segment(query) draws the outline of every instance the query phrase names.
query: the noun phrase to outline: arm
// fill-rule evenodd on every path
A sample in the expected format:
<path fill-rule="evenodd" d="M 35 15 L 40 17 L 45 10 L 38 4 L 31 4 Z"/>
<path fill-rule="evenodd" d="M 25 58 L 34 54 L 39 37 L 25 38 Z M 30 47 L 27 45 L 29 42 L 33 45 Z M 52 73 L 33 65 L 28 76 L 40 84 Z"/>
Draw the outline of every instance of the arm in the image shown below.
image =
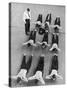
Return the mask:
<path fill-rule="evenodd" d="M 30 18 L 31 21 L 31 12 L 29 12 Z"/>
<path fill-rule="evenodd" d="M 24 11 L 23 18 L 24 23 L 26 23 L 25 18 L 26 20 L 26 15 Z"/>

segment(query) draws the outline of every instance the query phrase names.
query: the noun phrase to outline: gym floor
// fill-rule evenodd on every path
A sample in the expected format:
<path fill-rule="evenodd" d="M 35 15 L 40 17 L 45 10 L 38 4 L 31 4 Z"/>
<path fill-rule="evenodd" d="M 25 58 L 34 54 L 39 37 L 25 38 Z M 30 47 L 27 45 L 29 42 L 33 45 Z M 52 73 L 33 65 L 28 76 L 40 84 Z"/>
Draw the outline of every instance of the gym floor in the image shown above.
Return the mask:
<path fill-rule="evenodd" d="M 28 74 L 27 73 L 27 77 L 31 76 L 33 75 L 33 71 L 34 71 L 37 65 L 38 59 L 41 54 L 42 56 L 42 52 L 45 56 L 44 61 L 45 62 L 44 65 L 44 72 L 43 77 L 46 83 L 46 85 L 51 85 L 64 84 L 65 82 L 65 6 L 51 5 L 46 5 L 42 4 L 44 5 L 38 4 L 27 4 L 23 3 L 25 4 L 19 3 L 11 3 L 11 75 L 14 76 L 12 75 L 17 75 L 18 71 L 20 67 L 24 52 L 25 54 L 26 52 L 27 57 L 30 57 L 28 56 L 32 54 L 34 55 L 31 67 Z M 53 53 L 49 52 L 49 48 L 43 49 L 40 47 L 31 47 L 29 48 L 25 46 L 23 48 L 22 44 L 27 41 L 28 37 L 28 36 L 25 35 L 25 26 L 23 20 L 23 15 L 24 11 L 28 8 L 30 8 L 31 12 L 31 23 L 30 30 L 34 29 L 35 26 L 33 22 L 35 22 L 36 21 L 39 14 L 42 14 L 43 16 L 43 22 L 44 22 L 46 17 L 48 13 L 51 13 L 52 15 L 52 25 L 54 24 L 54 20 L 55 20 L 57 16 L 60 16 L 61 22 L 62 32 L 64 33 L 60 33 L 59 38 L 59 47 L 61 50 L 58 54 L 59 68 L 58 72 L 63 78 L 63 80 L 58 79 L 55 81 L 48 80 L 50 81 L 45 80 L 45 76 L 48 75 L 51 64 L 51 60 Z M 23 83 L 21 85 L 17 84 L 17 86 L 14 80 L 12 80 L 12 85 L 13 87 L 20 86 L 30 86 L 37 85 L 33 83 L 35 82 L 32 81 L 28 83 L 21 82 Z M 41 41 L 43 36 L 42 36 L 38 34 L 37 33 L 36 40 L 37 41 Z M 51 43 L 51 36 L 49 33 L 49 43 Z M 38 85 L 41 85 L 39 82 Z M 52 30 L 51 28 L 50 30 Z"/>

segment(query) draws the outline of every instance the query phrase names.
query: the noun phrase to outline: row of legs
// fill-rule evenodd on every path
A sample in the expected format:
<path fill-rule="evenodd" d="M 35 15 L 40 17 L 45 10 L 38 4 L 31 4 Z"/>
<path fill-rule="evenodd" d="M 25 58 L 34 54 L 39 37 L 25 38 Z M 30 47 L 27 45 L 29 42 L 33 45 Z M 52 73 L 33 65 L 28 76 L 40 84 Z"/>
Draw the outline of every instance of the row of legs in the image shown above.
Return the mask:
<path fill-rule="evenodd" d="M 50 45 L 46 42 L 42 42 L 44 43 L 37 42 L 38 45 L 37 45 L 32 41 L 34 40 L 30 40 L 25 43 L 23 43 L 23 46 L 26 45 L 29 47 L 30 46 L 34 46 L 35 47 L 39 45 L 43 47 L 41 48 L 45 48 L 47 45 L 49 48 Z M 55 49 L 59 51 L 60 51 L 60 48 L 59 48 L 57 43 L 53 43 L 51 48 L 49 50 L 51 51 Z"/>
<path fill-rule="evenodd" d="M 19 73 L 15 76 L 11 76 L 12 79 L 16 79 L 16 81 L 19 77 L 21 81 L 22 80 L 26 82 L 28 82 L 30 80 L 36 80 L 40 81 L 41 84 L 45 84 L 45 80 L 43 78 L 43 74 L 44 70 L 43 72 L 44 66 L 44 55 L 41 55 L 39 58 L 39 60 L 36 68 L 34 72 L 34 75 L 30 77 L 27 78 L 27 73 L 28 73 L 31 66 L 32 62 L 33 55 L 30 56 L 28 61 L 26 63 L 26 56 L 24 53 L 22 63 L 21 64 Z M 57 78 L 55 77 L 62 79 L 63 79 L 58 73 L 58 56 L 55 54 L 52 58 L 51 71 L 50 69 L 49 75 L 46 76 L 45 79 L 51 79 L 55 80 Z"/>
<path fill-rule="evenodd" d="M 30 46 L 35 46 L 35 47 L 40 45 L 41 46 L 43 47 L 41 48 L 45 48 L 46 46 L 50 47 L 50 44 L 48 44 L 48 33 L 44 33 L 44 34 L 43 38 L 41 42 L 37 41 L 36 43 L 36 31 L 31 31 L 29 38 L 29 40 L 27 42 L 23 43 L 23 46 L 26 45 L 29 47 Z M 59 36 L 56 34 L 52 34 L 52 42 L 50 50 L 51 51 L 54 49 L 58 49 L 56 50 L 60 51 L 59 47 L 58 43 L 59 45 Z"/>

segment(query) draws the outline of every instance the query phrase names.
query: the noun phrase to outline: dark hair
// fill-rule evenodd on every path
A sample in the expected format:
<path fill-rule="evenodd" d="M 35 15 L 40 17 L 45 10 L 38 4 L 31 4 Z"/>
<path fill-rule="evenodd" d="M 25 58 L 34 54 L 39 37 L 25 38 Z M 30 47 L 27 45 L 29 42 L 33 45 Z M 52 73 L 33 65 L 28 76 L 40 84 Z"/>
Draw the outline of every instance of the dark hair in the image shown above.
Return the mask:
<path fill-rule="evenodd" d="M 27 7 L 27 11 L 30 11 L 29 7 L 28 9 Z"/>

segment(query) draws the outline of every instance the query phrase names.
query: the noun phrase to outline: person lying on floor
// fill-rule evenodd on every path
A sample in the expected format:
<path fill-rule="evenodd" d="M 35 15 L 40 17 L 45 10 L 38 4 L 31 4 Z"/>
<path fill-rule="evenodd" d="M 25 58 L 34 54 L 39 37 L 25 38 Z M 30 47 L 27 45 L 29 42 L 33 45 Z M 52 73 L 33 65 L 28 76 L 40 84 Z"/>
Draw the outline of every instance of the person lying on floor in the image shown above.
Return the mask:
<path fill-rule="evenodd" d="M 22 44 L 24 45 L 22 46 L 27 45 L 29 46 L 27 47 L 32 46 L 36 46 L 36 42 L 35 44 L 36 40 L 36 36 L 37 30 L 35 29 L 31 31 L 29 37 L 28 41 Z"/>
<path fill-rule="evenodd" d="M 56 78 L 63 79 L 58 73 L 58 54 L 54 54 L 54 56 L 52 58 L 51 71 L 50 69 L 49 75 L 46 76 L 46 79 L 50 79 L 55 80 Z"/>
<path fill-rule="evenodd" d="M 56 27 L 54 27 L 54 32 L 52 33 L 52 47 L 50 48 L 50 51 L 54 50 L 55 48 L 57 50 L 60 51 L 60 49 L 59 49 L 58 44 L 59 44 L 59 27 L 60 27 L 60 18 L 56 18 L 55 23 L 54 25 L 57 25 Z M 58 27 L 57 27 L 58 26 Z"/>
<path fill-rule="evenodd" d="M 28 80 L 26 76 L 31 66 L 33 55 L 29 56 L 29 59 L 26 64 L 26 54 L 24 54 L 23 57 L 20 68 L 19 72 L 16 76 L 12 76 L 11 78 L 17 80 L 17 84 L 18 83 L 22 81 L 28 82 Z"/>
<path fill-rule="evenodd" d="M 43 74 L 44 62 L 44 55 L 41 55 L 39 59 L 39 61 L 35 71 L 34 75 L 28 78 L 28 80 L 37 80 L 41 82 L 41 84 L 45 84 L 45 82 L 43 78 Z"/>
<path fill-rule="evenodd" d="M 48 14 L 45 21 L 44 30 L 43 31 L 39 31 L 43 33 L 43 37 L 42 42 L 36 42 L 39 44 L 44 48 L 47 46 L 51 46 L 48 44 L 48 36 L 49 30 L 49 26 L 51 23 L 51 14 Z"/>

